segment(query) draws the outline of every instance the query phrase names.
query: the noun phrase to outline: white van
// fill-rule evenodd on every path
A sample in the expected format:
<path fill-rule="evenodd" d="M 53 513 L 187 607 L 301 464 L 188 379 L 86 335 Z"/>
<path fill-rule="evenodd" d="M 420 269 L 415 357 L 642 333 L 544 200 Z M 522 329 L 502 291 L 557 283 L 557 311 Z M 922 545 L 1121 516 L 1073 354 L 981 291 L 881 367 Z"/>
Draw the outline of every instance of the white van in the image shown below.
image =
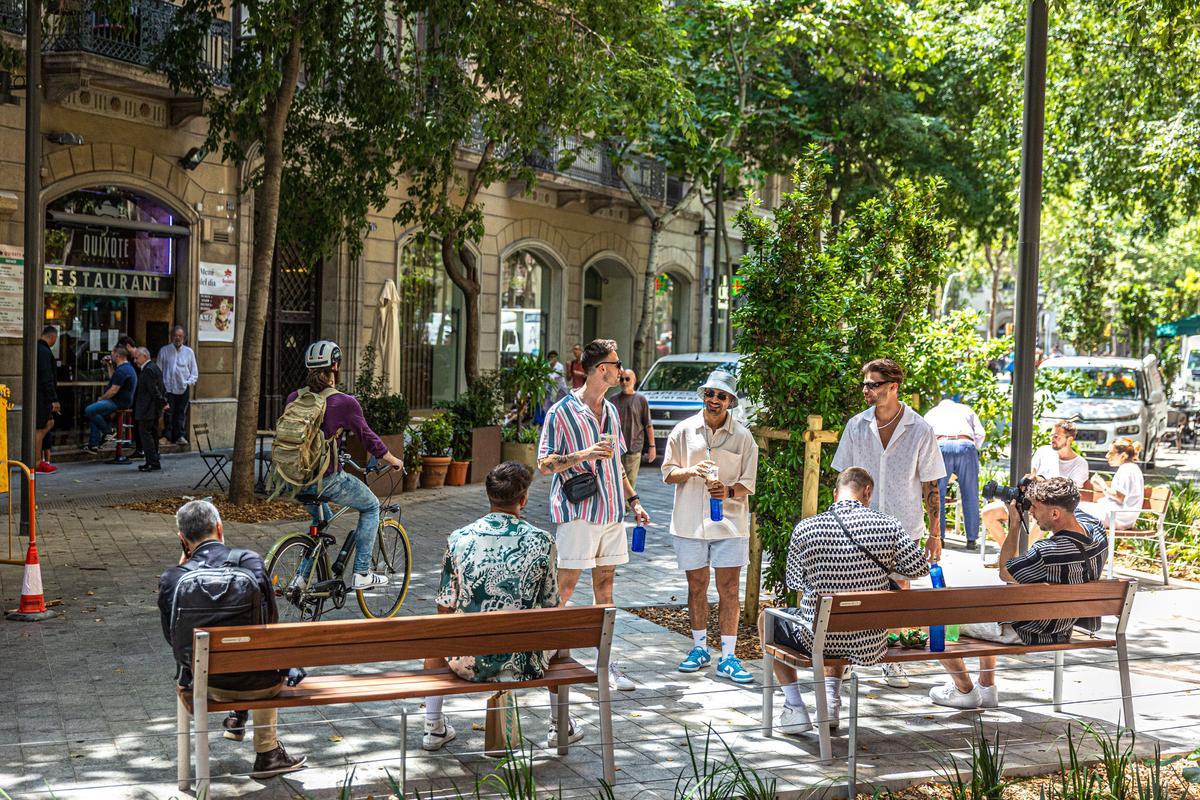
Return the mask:
<path fill-rule="evenodd" d="M 664 356 L 658 359 L 642 379 L 637 390 L 647 398 L 655 434 L 655 444 L 661 458 L 664 451 L 667 437 L 678 422 L 692 416 L 702 409 L 703 403 L 696 392 L 712 371 L 721 369 L 737 377 L 741 353 L 690 353 Z M 732 411 L 734 418 L 745 424 L 753 418 L 754 405 L 739 397 L 739 406 Z"/>

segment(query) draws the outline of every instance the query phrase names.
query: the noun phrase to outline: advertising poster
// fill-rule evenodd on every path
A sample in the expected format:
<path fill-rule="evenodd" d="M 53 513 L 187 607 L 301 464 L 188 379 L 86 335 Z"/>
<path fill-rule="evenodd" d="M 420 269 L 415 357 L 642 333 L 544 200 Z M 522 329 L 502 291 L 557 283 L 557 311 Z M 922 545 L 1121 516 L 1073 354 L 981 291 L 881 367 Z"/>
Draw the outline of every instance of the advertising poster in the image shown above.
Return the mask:
<path fill-rule="evenodd" d="M 199 320 L 198 341 L 221 342 L 233 342 L 235 329 L 236 266 L 231 264 L 220 264 L 202 261 L 199 265 Z"/>
<path fill-rule="evenodd" d="M 23 292 L 24 288 L 23 265 L 23 248 L 7 245 L 0 245 L 0 337 L 21 337 L 23 333 Z"/>

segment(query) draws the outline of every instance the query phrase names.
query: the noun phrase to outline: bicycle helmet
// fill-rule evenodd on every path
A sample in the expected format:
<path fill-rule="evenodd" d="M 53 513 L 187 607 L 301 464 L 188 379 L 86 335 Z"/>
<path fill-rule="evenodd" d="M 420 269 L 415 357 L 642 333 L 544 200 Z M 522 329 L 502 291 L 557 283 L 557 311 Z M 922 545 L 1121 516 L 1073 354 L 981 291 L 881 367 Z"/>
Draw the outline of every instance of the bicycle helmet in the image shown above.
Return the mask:
<path fill-rule="evenodd" d="M 328 340 L 320 340 L 309 345 L 305 352 L 304 360 L 306 368 L 317 369 L 327 367 L 340 363 L 342 356 L 341 349 L 335 342 Z"/>

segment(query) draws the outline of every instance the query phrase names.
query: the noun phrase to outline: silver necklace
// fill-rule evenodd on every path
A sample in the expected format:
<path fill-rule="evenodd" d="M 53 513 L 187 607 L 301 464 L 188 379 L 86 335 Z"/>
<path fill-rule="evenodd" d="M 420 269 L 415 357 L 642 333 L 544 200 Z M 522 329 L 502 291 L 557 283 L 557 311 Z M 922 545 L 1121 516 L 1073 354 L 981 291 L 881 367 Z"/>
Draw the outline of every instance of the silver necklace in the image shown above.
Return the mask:
<path fill-rule="evenodd" d="M 899 410 L 892 420 L 885 424 L 877 424 L 877 429 L 882 430 L 889 427 L 895 423 L 900 417 L 903 413 L 904 409 L 903 405 Z"/>

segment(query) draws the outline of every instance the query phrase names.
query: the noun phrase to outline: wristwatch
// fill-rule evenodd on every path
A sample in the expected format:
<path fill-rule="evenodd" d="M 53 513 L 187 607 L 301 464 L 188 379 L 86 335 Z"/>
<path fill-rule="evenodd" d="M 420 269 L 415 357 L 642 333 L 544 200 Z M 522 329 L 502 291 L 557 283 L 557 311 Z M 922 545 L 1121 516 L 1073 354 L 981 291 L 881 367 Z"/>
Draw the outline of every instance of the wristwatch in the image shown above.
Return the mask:
<path fill-rule="evenodd" d="M 627 505 L 632 508 L 633 503 L 640 500 L 639 495 L 634 494 L 627 498 Z"/>

